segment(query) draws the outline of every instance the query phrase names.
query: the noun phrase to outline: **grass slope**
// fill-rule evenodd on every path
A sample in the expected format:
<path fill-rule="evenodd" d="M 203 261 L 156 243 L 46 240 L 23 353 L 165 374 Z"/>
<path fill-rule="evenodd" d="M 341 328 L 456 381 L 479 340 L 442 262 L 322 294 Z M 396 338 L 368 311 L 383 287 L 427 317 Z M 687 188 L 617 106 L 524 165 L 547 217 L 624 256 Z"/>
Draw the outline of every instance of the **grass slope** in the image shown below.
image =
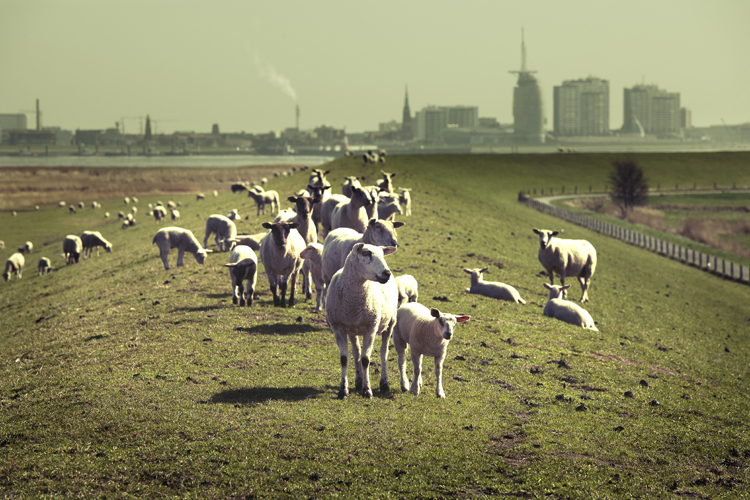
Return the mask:
<path fill-rule="evenodd" d="M 344 401 L 336 400 L 339 372 L 338 350 L 323 315 L 314 314 L 314 300 L 289 309 L 274 308 L 264 273 L 259 276 L 260 299 L 249 309 L 231 305 L 225 254 L 211 254 L 203 267 L 186 255 L 186 267 L 165 271 L 151 242 L 156 226 L 142 214 L 136 227 L 126 230 L 88 209 L 73 216 L 53 209 L 2 216 L 3 238 L 10 249 L 29 239 L 36 243 L 23 279 L 0 286 L 0 488 L 6 497 L 105 497 L 274 498 L 373 496 L 399 498 L 471 497 L 485 495 L 530 498 L 663 498 L 672 494 L 701 498 L 736 498 L 748 492 L 750 455 L 748 380 L 750 289 L 528 209 L 515 201 L 517 192 L 542 179 L 555 183 L 605 183 L 612 155 L 389 157 L 386 171 L 397 173 L 395 185 L 412 187 L 413 213 L 399 233 L 400 249 L 387 260 L 396 273 L 414 274 L 420 285 L 420 302 L 449 312 L 473 315 L 451 341 L 444 371 L 445 400 L 436 400 L 431 359 L 424 360 L 424 392 L 418 397 L 399 392 L 395 350 L 388 368 L 393 392 L 366 400 L 355 394 Z M 568 238 L 588 238 L 597 249 L 599 261 L 587 305 L 601 332 L 590 332 L 541 316 L 546 298 L 532 227 L 563 228 Z M 686 166 L 678 182 L 689 182 L 708 169 L 717 182 L 740 182 L 747 155 L 695 155 L 652 155 L 656 178 L 667 178 L 675 165 Z M 202 239 L 205 216 L 235 208 L 250 218 L 239 223 L 239 232 L 257 233 L 263 220 L 244 196 L 226 193 L 200 202 L 181 194 L 183 224 Z M 114 244 L 115 251 L 66 267 L 59 256 L 63 235 L 97 228 Z M 467 294 L 468 279 L 461 268 L 491 266 L 486 278 L 513 284 L 529 304 L 522 306 Z M 343 158 L 329 165 L 335 193 L 347 174 L 377 178 L 379 169 L 361 168 L 359 159 Z M 306 172 L 271 182 L 284 198 L 307 183 Z M 50 276 L 37 278 L 34 267 L 40 255 L 50 256 L 58 269 Z M 102 208 L 116 214 L 123 202 L 112 199 Z M 377 385 L 379 357 L 376 343 L 373 379 Z M 140 199 L 141 211 L 156 198 Z"/>

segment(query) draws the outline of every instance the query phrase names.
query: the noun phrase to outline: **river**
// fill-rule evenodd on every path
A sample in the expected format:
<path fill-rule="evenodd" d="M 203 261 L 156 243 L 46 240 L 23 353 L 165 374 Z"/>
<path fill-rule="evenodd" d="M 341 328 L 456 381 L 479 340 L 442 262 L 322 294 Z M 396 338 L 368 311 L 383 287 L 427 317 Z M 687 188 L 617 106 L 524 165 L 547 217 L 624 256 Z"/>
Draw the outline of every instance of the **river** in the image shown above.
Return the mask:
<path fill-rule="evenodd" d="M 279 156 L 233 155 L 200 155 L 178 156 L 161 155 L 155 156 L 108 156 L 104 155 L 96 156 L 0 156 L 0 167 L 147 167 L 180 168 L 241 167 L 257 165 L 298 165 L 317 166 L 332 161 L 335 157 L 317 156 Z"/>

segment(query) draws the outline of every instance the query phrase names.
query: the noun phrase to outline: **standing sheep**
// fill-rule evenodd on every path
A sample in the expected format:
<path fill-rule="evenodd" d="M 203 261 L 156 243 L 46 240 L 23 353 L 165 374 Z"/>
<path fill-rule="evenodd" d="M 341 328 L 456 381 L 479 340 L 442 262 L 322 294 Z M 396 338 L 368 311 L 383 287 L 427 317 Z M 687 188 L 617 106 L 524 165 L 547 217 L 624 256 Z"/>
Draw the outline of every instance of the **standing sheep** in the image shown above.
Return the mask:
<path fill-rule="evenodd" d="M 349 392 L 347 373 L 348 369 L 348 340 L 352 344 L 351 355 L 355 363 L 355 390 L 361 390 L 362 396 L 371 398 L 373 394 L 370 386 L 369 367 L 375 337 L 381 334 L 382 340 L 380 353 L 381 359 L 380 393 L 387 393 L 390 389 L 388 377 L 388 342 L 396 324 L 397 304 L 397 286 L 384 257 L 396 251 L 395 247 L 381 247 L 359 243 L 353 247 L 346 260 L 344 267 L 335 274 L 326 292 L 326 315 L 328 323 L 335 335 L 335 340 L 340 352 L 341 378 L 338 395 L 339 399 L 345 398 Z M 360 348 L 359 336 L 363 337 L 362 351 Z"/>
<path fill-rule="evenodd" d="M 83 248 L 83 255 L 85 259 L 91 257 L 93 248 L 97 248 L 97 256 L 99 256 L 99 248 L 103 247 L 107 253 L 112 253 L 112 244 L 103 237 L 99 231 L 84 231 L 81 237 Z"/>
<path fill-rule="evenodd" d="M 274 306 L 286 308 L 286 300 L 287 284 L 291 283 L 289 302 L 290 307 L 295 304 L 295 296 L 297 277 L 302 267 L 303 261 L 300 254 L 305 247 L 304 240 L 295 229 L 300 225 L 296 222 L 286 223 L 270 223 L 266 222 L 261 225 L 270 231 L 266 237 L 262 239 L 260 250 L 260 257 L 265 269 L 273 296 Z M 280 288 L 280 298 L 276 288 Z"/>
<path fill-rule="evenodd" d="M 205 249 L 207 246 L 207 242 L 211 234 L 215 234 L 215 242 L 220 251 L 229 251 L 231 245 L 230 240 L 235 239 L 237 232 L 235 224 L 231 220 L 224 216 L 217 214 L 213 214 L 207 218 L 205 229 L 205 235 L 203 243 Z"/>
<path fill-rule="evenodd" d="M 320 224 L 322 228 L 323 235 L 326 236 L 332 229 L 331 225 L 333 210 L 341 203 L 348 203 L 351 199 L 343 195 L 332 194 L 323 200 L 320 211 Z"/>
<path fill-rule="evenodd" d="M 312 243 L 317 243 L 317 231 L 313 223 L 312 218 L 313 207 L 319 203 L 319 199 L 302 196 L 289 196 L 288 201 L 295 203 L 295 210 L 289 215 L 280 215 L 275 218 L 273 222 L 296 222 L 299 224 L 297 231 L 302 237 L 306 245 Z M 303 290 L 307 300 L 311 300 L 311 269 L 303 267 L 302 271 L 303 277 Z"/>
<path fill-rule="evenodd" d="M 172 248 L 178 248 L 178 252 L 177 267 L 183 267 L 183 256 L 186 251 L 192 254 L 199 264 L 203 264 L 206 258 L 207 252 L 200 244 L 191 231 L 177 227 L 168 227 L 159 229 L 152 240 L 152 244 L 156 244 L 160 250 L 160 256 L 166 270 L 170 269 L 168 262 L 168 254 Z"/>
<path fill-rule="evenodd" d="M 342 185 L 342 194 L 347 197 L 351 198 L 352 194 L 352 188 L 355 187 L 361 188 L 362 187 L 357 177 L 355 176 L 349 176 L 345 178 L 344 182 Z"/>
<path fill-rule="evenodd" d="M 411 188 L 399 188 L 399 201 L 404 211 L 404 216 L 411 216 L 412 213 L 411 208 L 412 203 L 411 202 L 411 198 L 410 194 Z"/>
<path fill-rule="evenodd" d="M 166 209 L 162 206 L 155 206 L 152 211 L 154 219 L 157 224 L 166 219 L 167 213 Z"/>
<path fill-rule="evenodd" d="M 24 254 L 22 253 L 30 254 L 33 250 L 33 243 L 29 241 L 28 240 L 25 244 L 17 249 L 18 252 Z"/>
<path fill-rule="evenodd" d="M 233 304 L 252 306 L 254 293 L 257 281 L 257 257 L 251 248 L 243 245 L 237 245 L 232 251 L 230 255 L 229 263 L 224 265 L 230 268 L 229 271 L 231 283 Z M 243 280 L 247 282 L 246 291 L 243 287 Z"/>
<path fill-rule="evenodd" d="M 394 173 L 387 173 L 381 170 L 381 172 L 383 179 L 376 181 L 375 185 L 385 192 L 392 193 L 393 191 L 393 187 L 392 178 L 397 175 Z"/>
<path fill-rule="evenodd" d="M 177 222 L 180 221 L 180 213 L 178 210 L 174 209 L 172 210 L 171 211 L 171 219 L 173 222 Z"/>
<path fill-rule="evenodd" d="M 418 284 L 415 278 L 411 275 L 402 275 L 395 278 L 398 289 L 398 307 L 400 307 L 406 303 L 418 302 Z"/>
<path fill-rule="evenodd" d="M 38 261 L 38 267 L 37 265 L 38 272 L 38 276 L 44 275 L 50 272 L 52 268 L 51 262 L 49 258 L 43 257 Z"/>
<path fill-rule="evenodd" d="M 78 263 L 83 249 L 81 238 L 76 235 L 67 235 L 63 241 L 63 252 L 67 265 L 74 263 Z"/>
<path fill-rule="evenodd" d="M 261 192 L 252 189 L 248 191 L 248 196 L 252 198 L 255 202 L 257 207 L 257 215 L 259 216 L 262 212 L 265 216 L 265 208 L 267 204 L 270 204 L 271 215 L 272 214 L 278 211 L 280 207 L 279 202 L 279 197 L 278 192 L 274 190 L 266 191 L 262 191 L 262 188 L 256 186 L 256 188 L 261 190 Z"/>
<path fill-rule="evenodd" d="M 25 259 L 21 253 L 15 252 L 7 259 L 4 272 L 2 276 L 6 282 L 10 281 L 12 274 L 15 273 L 17 279 L 21 279 L 22 277 L 23 268 L 25 264 Z"/>
<path fill-rule="evenodd" d="M 322 276 L 322 257 L 323 245 L 319 243 L 309 243 L 307 247 L 299 254 L 304 259 L 303 268 L 303 275 L 308 274 L 311 276 L 311 281 L 315 284 L 316 290 L 316 312 L 321 312 L 325 294 L 325 283 Z M 309 289 L 303 286 L 306 297 L 310 293 Z"/>
<path fill-rule="evenodd" d="M 587 240 L 566 240 L 555 238 L 560 232 L 556 231 L 533 229 L 535 233 L 539 235 L 540 248 L 538 252 L 538 258 L 550 279 L 550 284 L 554 285 L 554 273 L 558 273 L 562 285 L 565 285 L 565 279 L 569 276 L 574 276 L 578 278 L 582 291 L 580 302 L 584 303 L 588 302 L 587 290 L 596 267 L 597 257 L 595 248 Z M 567 296 L 567 291 L 563 296 Z"/>
<path fill-rule="evenodd" d="M 544 283 L 544 287 L 549 290 L 549 299 L 543 310 L 544 315 L 587 329 L 598 331 L 593 319 L 589 313 L 581 307 L 573 302 L 568 301 L 561 298 L 565 291 L 571 286 L 570 284 L 563 286 L 555 285 L 551 285 Z"/>
<path fill-rule="evenodd" d="M 346 202 L 338 204 L 333 210 L 331 217 L 331 231 L 340 228 L 350 228 L 363 233 L 369 220 L 366 209 L 374 204 L 377 206 L 377 196 L 373 200 L 372 192 L 366 189 L 354 187 L 352 190 L 352 197 Z"/>
<path fill-rule="evenodd" d="M 514 302 L 522 304 L 527 302 L 520 297 L 519 292 L 513 287 L 504 283 L 484 281 L 482 274 L 488 271 L 489 267 L 479 269 L 464 269 L 464 272 L 470 275 L 471 279 L 471 284 L 470 288 L 466 289 L 466 292 L 481 295 L 492 298 Z"/>

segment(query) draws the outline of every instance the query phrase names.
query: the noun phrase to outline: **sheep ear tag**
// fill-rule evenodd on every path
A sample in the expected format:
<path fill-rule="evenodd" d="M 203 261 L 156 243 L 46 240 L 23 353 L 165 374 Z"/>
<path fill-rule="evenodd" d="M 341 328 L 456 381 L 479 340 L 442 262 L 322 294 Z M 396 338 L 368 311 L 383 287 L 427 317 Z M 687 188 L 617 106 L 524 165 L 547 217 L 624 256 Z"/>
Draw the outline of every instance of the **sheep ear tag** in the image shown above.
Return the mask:
<path fill-rule="evenodd" d="M 470 316 L 464 315 L 460 316 L 457 316 L 456 318 L 457 322 L 462 323 L 468 321 L 470 318 Z"/>

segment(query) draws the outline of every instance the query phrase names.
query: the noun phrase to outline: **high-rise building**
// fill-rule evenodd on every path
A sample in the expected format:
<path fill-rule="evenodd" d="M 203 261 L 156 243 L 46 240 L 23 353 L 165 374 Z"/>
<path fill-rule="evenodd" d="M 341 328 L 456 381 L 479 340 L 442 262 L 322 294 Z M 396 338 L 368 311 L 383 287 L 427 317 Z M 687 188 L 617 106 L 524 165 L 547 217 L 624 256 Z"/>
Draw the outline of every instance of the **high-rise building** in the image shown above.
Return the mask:
<path fill-rule="evenodd" d="M 518 74 L 518 81 L 513 96 L 514 136 L 517 142 L 537 144 L 545 142 L 544 125 L 544 120 L 541 89 L 533 71 L 528 70 L 526 64 L 526 50 L 524 37 L 522 29 L 522 45 L 521 49 L 522 55 L 521 70 L 509 72 Z"/>
<path fill-rule="evenodd" d="M 423 141 L 434 141 L 439 139 L 442 131 L 448 128 L 457 129 L 467 129 L 479 127 L 478 107 L 463 106 L 443 107 L 429 106 L 416 113 L 416 139 Z"/>
<path fill-rule="evenodd" d="M 26 114 L 20 113 L 18 114 L 0 114 L 0 130 L 4 129 L 7 130 L 23 130 L 27 129 L 27 119 Z"/>
<path fill-rule="evenodd" d="M 413 122 L 410 110 L 408 96 L 408 86 L 405 91 L 405 101 L 403 111 L 402 123 L 401 130 L 403 139 L 409 139 L 413 138 L 414 134 L 414 129 Z"/>
<path fill-rule="evenodd" d="M 637 85 L 631 88 L 624 88 L 624 123 L 621 130 L 624 133 L 631 133 L 665 135 L 676 134 L 680 132 L 680 94 L 668 92 L 660 89 L 655 85 Z"/>
<path fill-rule="evenodd" d="M 555 136 L 597 136 L 609 134 L 609 82 L 598 78 L 590 77 L 586 79 L 572 80 L 565 80 L 562 85 L 554 87 L 553 101 L 554 113 L 554 130 Z"/>

